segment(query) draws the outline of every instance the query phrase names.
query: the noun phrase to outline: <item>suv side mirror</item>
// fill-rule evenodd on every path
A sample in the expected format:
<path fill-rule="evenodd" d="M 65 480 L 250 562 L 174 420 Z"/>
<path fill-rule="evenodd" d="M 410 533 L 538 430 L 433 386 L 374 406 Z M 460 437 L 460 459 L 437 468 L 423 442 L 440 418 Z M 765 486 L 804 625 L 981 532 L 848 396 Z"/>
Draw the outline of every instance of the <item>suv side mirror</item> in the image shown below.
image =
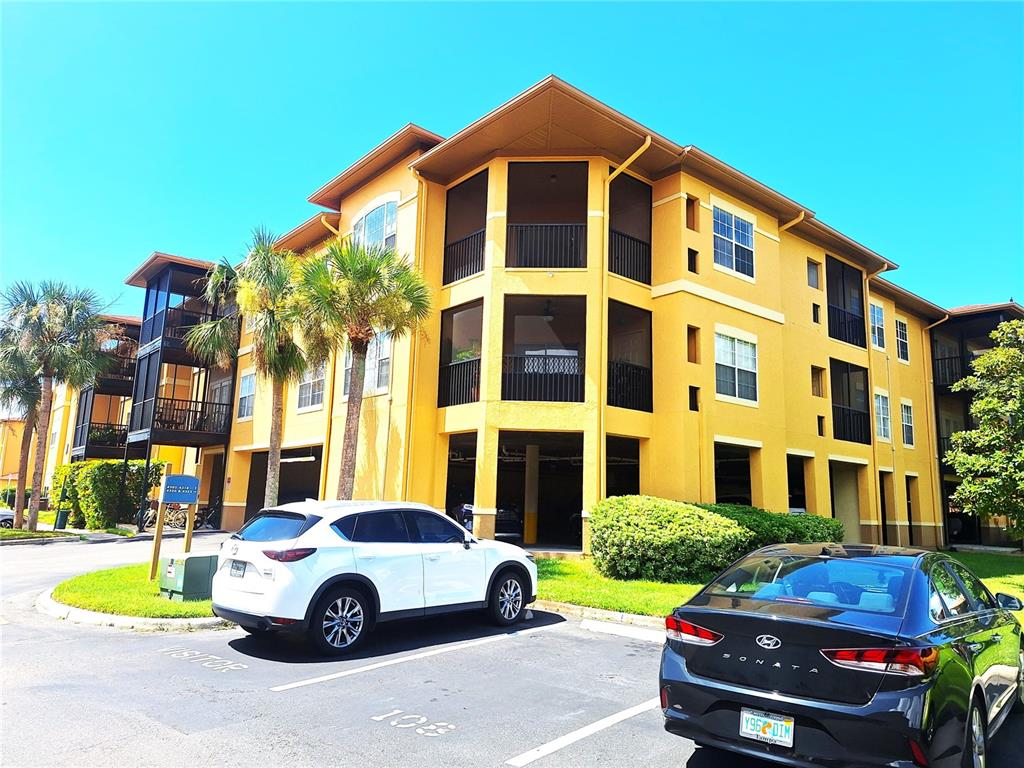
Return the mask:
<path fill-rule="evenodd" d="M 1000 608 L 1012 611 L 1019 611 L 1024 610 L 1021 600 L 1014 596 L 1004 593 L 997 593 L 995 596 L 997 603 Z"/>
<path fill-rule="evenodd" d="M 472 534 L 467 531 L 465 534 L 463 544 L 465 549 L 470 549 L 471 545 L 475 540 L 472 535 Z"/>

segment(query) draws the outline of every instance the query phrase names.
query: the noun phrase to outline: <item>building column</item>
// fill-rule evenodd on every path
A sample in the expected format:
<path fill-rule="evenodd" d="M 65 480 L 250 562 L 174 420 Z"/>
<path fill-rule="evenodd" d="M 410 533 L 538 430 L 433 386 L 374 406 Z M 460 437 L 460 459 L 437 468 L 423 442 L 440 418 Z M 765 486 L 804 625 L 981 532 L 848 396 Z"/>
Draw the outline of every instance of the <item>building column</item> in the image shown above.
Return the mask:
<path fill-rule="evenodd" d="M 475 465 L 475 473 L 473 534 L 479 538 L 493 539 L 495 535 L 496 511 L 497 463 L 499 429 L 489 426 L 483 426 L 477 433 L 477 449 Z"/>
<path fill-rule="evenodd" d="M 818 478 L 816 471 L 816 457 L 804 457 L 802 461 L 806 510 L 808 514 L 820 515 L 830 517 L 830 510 L 827 504 L 823 506 L 819 497 Z"/>
<path fill-rule="evenodd" d="M 881 544 L 881 529 L 878 521 L 880 516 L 874 503 L 875 495 L 875 483 L 872 477 L 871 465 L 856 465 L 857 498 L 858 514 L 861 531 L 862 543 Z"/>
<path fill-rule="evenodd" d="M 604 452 L 599 444 L 604 438 L 598 434 L 598 429 L 591 428 L 584 431 L 583 439 L 582 498 L 581 522 L 582 528 L 582 546 L 584 554 L 590 554 L 590 529 L 589 516 L 594 507 L 603 497 L 600 467 L 599 462 L 604 460 Z"/>
<path fill-rule="evenodd" d="M 530 545 L 536 544 L 537 538 L 539 475 L 539 445 L 531 444 L 526 446 L 525 467 L 524 512 L 524 544 Z"/>
<path fill-rule="evenodd" d="M 766 491 L 765 484 L 764 452 L 762 448 L 750 447 L 748 451 L 748 466 L 750 478 L 751 498 L 752 506 L 764 509 L 770 508 L 770 502 Z"/>

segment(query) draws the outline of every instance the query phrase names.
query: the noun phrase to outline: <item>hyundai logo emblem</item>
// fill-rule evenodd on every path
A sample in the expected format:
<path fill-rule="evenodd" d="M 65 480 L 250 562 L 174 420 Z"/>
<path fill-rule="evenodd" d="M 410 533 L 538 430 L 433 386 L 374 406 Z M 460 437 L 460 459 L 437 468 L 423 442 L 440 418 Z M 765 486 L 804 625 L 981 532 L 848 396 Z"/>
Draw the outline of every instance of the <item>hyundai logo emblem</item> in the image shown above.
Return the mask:
<path fill-rule="evenodd" d="M 763 633 L 756 638 L 756 643 L 763 648 L 770 650 L 778 649 L 781 645 L 781 641 L 777 637 Z"/>

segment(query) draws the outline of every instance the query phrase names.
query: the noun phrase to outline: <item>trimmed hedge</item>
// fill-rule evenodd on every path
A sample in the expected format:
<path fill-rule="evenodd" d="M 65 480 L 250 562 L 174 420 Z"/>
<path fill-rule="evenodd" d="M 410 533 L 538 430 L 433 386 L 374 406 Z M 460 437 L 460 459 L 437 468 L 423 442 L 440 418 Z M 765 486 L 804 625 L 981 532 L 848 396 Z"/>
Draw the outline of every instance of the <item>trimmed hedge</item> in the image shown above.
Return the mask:
<path fill-rule="evenodd" d="M 591 547 L 596 567 L 604 575 L 612 578 L 675 582 L 691 579 L 704 579 L 718 572 L 752 549 L 753 534 L 732 520 L 691 504 L 647 496 L 621 496 L 607 498 L 597 504 L 590 515 Z"/>
<path fill-rule="evenodd" d="M 811 514 L 793 514 L 777 513 L 750 506 L 735 504 L 696 504 L 702 508 L 730 519 L 752 532 L 754 537 L 751 548 L 755 549 L 775 544 L 786 543 L 839 542 L 844 541 L 844 528 L 840 521 Z"/>
<path fill-rule="evenodd" d="M 17 495 L 17 490 L 16 485 L 0 489 L 0 507 L 4 507 L 12 509 L 15 507 L 15 502 Z M 27 510 L 31 493 L 31 487 L 26 487 L 24 495 L 24 501 L 23 508 Z"/>
<path fill-rule="evenodd" d="M 79 528 L 84 527 L 90 530 L 100 530 L 116 527 L 119 522 L 134 522 L 135 510 L 143 488 L 145 469 L 145 460 L 129 460 L 126 473 L 123 461 L 115 460 L 88 460 L 58 467 L 54 475 L 51 508 L 55 509 L 66 482 L 64 507 L 70 505 L 69 526 Z M 149 484 L 150 490 L 160 484 L 165 466 L 165 462 L 151 462 Z M 121 493 L 122 478 L 125 484 Z"/>

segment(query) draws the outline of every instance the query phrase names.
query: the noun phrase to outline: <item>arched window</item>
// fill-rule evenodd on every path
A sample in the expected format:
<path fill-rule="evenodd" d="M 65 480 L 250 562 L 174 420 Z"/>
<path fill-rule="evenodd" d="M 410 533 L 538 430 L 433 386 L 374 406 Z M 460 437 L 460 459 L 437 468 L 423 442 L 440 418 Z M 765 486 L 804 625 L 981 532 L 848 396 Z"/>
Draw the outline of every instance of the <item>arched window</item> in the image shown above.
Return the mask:
<path fill-rule="evenodd" d="M 392 201 L 383 204 L 373 209 L 356 221 L 353 227 L 353 236 L 356 242 L 371 245 L 383 245 L 389 248 L 394 248 L 396 244 L 396 226 L 397 202 Z"/>

